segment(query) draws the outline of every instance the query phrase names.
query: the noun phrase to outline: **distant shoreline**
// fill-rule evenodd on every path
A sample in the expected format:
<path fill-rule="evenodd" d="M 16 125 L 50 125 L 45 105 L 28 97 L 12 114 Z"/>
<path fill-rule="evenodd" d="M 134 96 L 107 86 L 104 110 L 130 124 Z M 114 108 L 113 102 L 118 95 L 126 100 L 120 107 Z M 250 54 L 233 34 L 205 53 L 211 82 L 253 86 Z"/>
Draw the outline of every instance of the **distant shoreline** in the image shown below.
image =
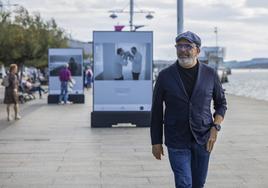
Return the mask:
<path fill-rule="evenodd" d="M 227 97 L 229 96 L 233 97 L 242 98 L 249 100 L 254 100 L 255 101 L 262 102 L 263 104 L 263 102 L 267 103 L 268 106 L 268 100 L 254 98 L 249 96 L 245 96 L 233 94 L 231 94 L 227 92 L 225 93 Z M 228 104 L 228 99 L 227 101 L 227 106 Z"/>

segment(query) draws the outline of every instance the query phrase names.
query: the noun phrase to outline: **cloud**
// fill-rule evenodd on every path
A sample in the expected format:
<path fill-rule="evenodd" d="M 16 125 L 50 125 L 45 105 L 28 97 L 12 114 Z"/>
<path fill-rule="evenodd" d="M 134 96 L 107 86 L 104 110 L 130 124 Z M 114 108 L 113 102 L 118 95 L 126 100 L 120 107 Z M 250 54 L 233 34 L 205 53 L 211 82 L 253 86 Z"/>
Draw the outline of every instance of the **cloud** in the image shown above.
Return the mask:
<path fill-rule="evenodd" d="M 264 8 L 268 9 L 268 1 L 266 0 L 246 0 L 246 1 L 245 5 L 249 7 L 257 7 Z"/>
<path fill-rule="evenodd" d="M 199 34 L 202 39 L 204 45 L 208 46 L 215 45 L 215 38 L 214 27 L 217 26 L 219 31 L 219 44 L 227 48 L 227 60 L 234 59 L 241 60 L 250 59 L 254 57 L 267 57 L 268 39 L 264 33 L 268 28 L 267 18 L 268 14 L 267 4 L 268 0 L 227 0 L 223 1 L 217 0 L 208 0 L 204 1 L 190 0 L 184 0 L 184 26 L 185 30 L 191 30 Z M 69 33 L 71 33 L 73 38 L 84 41 L 88 41 L 92 40 L 92 31 L 97 30 L 113 30 L 113 26 L 118 23 L 127 25 L 125 30 L 128 30 L 129 14 L 118 14 L 118 18 L 114 20 L 109 17 L 108 11 L 114 9 L 122 9 L 129 10 L 128 4 L 128 0 L 59 0 L 55 1 L 51 0 L 12 0 L 12 3 L 18 3 L 26 7 L 30 12 L 39 11 L 44 19 L 48 19 L 54 17 L 59 26 L 64 28 Z M 135 0 L 135 10 L 148 10 L 155 11 L 154 19 L 150 20 L 145 19 L 145 14 L 134 14 L 134 24 L 147 26 L 140 29 L 141 31 L 148 30 L 154 31 L 154 58 L 171 60 L 176 58 L 176 54 L 174 50 L 174 40 L 177 30 L 176 18 L 177 14 L 177 5 L 175 0 L 167 0 L 163 1 L 157 0 L 151 1 Z"/>

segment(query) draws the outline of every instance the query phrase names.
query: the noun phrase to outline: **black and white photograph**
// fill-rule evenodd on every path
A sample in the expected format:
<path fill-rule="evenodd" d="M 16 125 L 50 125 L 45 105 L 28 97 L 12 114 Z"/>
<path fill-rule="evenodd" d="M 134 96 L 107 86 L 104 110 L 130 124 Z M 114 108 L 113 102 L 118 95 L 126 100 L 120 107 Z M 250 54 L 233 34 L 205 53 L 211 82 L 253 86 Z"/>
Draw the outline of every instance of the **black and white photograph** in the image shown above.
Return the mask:
<path fill-rule="evenodd" d="M 95 62 L 94 66 L 95 76 L 95 80 L 147 80 L 151 79 L 152 51 L 152 46 L 151 41 L 143 42 L 147 40 L 142 40 L 144 36 L 141 36 L 137 42 L 136 38 L 131 38 L 131 35 L 127 36 L 125 32 L 125 39 L 121 38 L 119 40 L 109 41 L 104 41 L 103 43 L 95 42 L 94 56 Z"/>
<path fill-rule="evenodd" d="M 149 111 L 151 107 L 152 82 L 153 42 L 153 32 L 148 31 L 140 32 L 122 32 L 100 31 L 93 31 L 94 44 L 94 87 L 93 94 L 94 92 L 93 109 L 97 111 L 104 111 L 106 110 L 111 111 Z"/>
<path fill-rule="evenodd" d="M 99 63 L 103 66 L 96 66 L 96 73 L 99 73 L 95 77 L 96 80 L 150 80 L 150 68 L 146 63 L 150 65 L 147 47 L 149 47 L 149 44 L 125 43 L 119 43 L 115 44 L 103 44 L 98 47 L 103 50 L 101 50 L 95 53 L 103 63 Z M 109 54 L 108 58 L 102 57 L 107 53 Z"/>
<path fill-rule="evenodd" d="M 48 64 L 49 72 L 49 94 L 59 94 L 60 90 L 60 75 L 63 69 L 67 68 L 70 73 L 70 80 L 68 90 L 70 94 L 79 94 L 83 93 L 83 73 L 82 69 L 83 63 L 83 53 L 82 49 L 78 48 L 51 48 L 53 49 L 49 49 L 49 54 L 48 58 L 49 62 Z"/>
<path fill-rule="evenodd" d="M 50 76 L 58 76 L 60 71 L 66 63 L 69 65 L 69 69 L 71 72 L 72 76 L 81 76 L 82 74 L 82 59 L 80 55 L 54 55 L 50 56 Z"/>

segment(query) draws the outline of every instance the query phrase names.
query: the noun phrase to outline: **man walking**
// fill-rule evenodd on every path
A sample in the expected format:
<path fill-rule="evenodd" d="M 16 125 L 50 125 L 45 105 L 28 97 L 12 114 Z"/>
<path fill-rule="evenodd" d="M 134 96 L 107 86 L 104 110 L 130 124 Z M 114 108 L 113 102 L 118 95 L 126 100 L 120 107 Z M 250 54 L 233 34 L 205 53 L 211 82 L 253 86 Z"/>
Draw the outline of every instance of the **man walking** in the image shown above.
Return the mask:
<path fill-rule="evenodd" d="M 71 73 L 69 69 L 68 68 L 69 66 L 67 62 L 62 69 L 60 71 L 59 75 L 59 79 L 61 83 L 61 92 L 59 98 L 59 103 L 62 104 L 68 104 L 72 102 L 68 101 L 68 82 L 71 81 Z"/>
<path fill-rule="evenodd" d="M 165 145 L 167 146 L 170 164 L 174 174 L 176 188 L 203 188 L 206 180 L 210 155 L 217 137 L 218 132 L 221 127 L 220 125 L 224 117 L 226 109 L 226 102 L 225 95 L 220 82 L 216 71 L 206 65 L 199 62 L 197 57 L 200 52 L 201 40 L 195 33 L 188 31 L 178 35 L 176 38 L 177 61 L 173 64 L 160 72 L 154 88 L 153 101 L 151 113 L 151 130 L 152 152 L 156 159 L 161 160 L 161 155 L 164 155 L 162 144 L 163 144 L 163 128 L 165 137 Z M 212 116 L 210 106 L 213 99 L 215 113 Z M 165 103 L 165 108 L 163 114 L 163 103 Z"/>

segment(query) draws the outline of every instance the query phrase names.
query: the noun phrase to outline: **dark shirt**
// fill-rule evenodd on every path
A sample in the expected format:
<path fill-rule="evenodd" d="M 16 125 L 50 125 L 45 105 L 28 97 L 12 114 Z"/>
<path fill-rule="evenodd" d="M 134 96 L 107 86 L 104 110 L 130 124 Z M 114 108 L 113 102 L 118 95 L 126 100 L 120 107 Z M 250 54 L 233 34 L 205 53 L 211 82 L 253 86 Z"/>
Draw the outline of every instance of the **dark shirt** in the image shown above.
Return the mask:
<path fill-rule="evenodd" d="M 179 65 L 178 60 L 177 62 L 177 66 L 179 71 L 180 77 L 182 81 L 187 94 L 188 94 L 189 98 L 190 99 L 192 95 L 193 91 L 196 81 L 198 72 L 199 64 L 198 62 L 194 67 L 190 68 L 183 68 L 183 67 Z"/>

